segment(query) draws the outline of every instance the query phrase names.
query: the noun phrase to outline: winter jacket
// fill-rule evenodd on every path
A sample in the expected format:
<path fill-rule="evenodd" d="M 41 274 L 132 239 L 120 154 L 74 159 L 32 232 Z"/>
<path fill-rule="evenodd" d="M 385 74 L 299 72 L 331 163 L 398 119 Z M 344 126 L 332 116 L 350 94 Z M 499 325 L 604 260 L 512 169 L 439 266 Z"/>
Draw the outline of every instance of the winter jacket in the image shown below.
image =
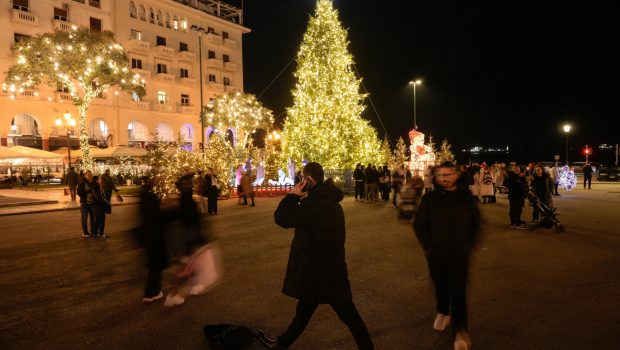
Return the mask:
<path fill-rule="evenodd" d="M 289 257 L 282 292 L 286 295 L 299 299 L 310 300 L 320 303 L 334 303 L 348 301 L 352 298 L 345 257 L 345 222 L 343 210 L 339 203 L 343 198 L 343 192 L 334 185 L 333 180 L 329 180 L 310 189 L 308 196 L 300 200 L 299 196 L 291 194 L 287 195 L 280 203 L 274 214 L 276 224 L 284 228 L 295 228 L 294 237 L 291 244 Z"/>
<path fill-rule="evenodd" d="M 445 191 L 443 188 L 439 187 L 424 195 L 416 213 L 413 225 L 414 233 L 428 257 L 450 263 L 458 263 L 468 259 L 471 251 L 479 238 L 480 215 L 476 200 L 468 190 Z"/>
<path fill-rule="evenodd" d="M 524 199 L 527 195 L 528 190 L 526 181 L 525 177 L 517 174 L 511 171 L 508 175 L 506 182 L 506 186 L 508 189 L 508 194 L 509 198 Z"/>

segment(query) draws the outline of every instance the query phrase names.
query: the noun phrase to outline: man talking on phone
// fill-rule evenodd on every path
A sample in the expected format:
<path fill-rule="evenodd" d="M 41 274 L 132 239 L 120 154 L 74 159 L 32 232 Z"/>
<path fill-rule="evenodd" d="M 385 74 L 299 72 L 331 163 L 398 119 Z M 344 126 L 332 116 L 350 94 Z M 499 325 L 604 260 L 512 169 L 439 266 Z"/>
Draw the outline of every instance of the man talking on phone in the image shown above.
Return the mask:
<path fill-rule="evenodd" d="M 354 337 L 359 349 L 374 349 L 368 330 L 353 303 L 345 256 L 345 223 L 343 210 L 339 203 L 343 198 L 343 192 L 335 186 L 331 178 L 324 182 L 324 170 L 319 163 L 313 162 L 305 166 L 302 173 L 302 179 L 280 203 L 275 212 L 275 223 L 284 228 L 295 228 L 282 292 L 286 295 L 298 299 L 295 316 L 286 330 L 276 340 L 268 338 L 260 331 L 258 335 L 264 346 L 273 349 L 285 349 L 291 346 L 304 330 L 319 304 L 329 304 L 343 322 L 347 325 Z"/>

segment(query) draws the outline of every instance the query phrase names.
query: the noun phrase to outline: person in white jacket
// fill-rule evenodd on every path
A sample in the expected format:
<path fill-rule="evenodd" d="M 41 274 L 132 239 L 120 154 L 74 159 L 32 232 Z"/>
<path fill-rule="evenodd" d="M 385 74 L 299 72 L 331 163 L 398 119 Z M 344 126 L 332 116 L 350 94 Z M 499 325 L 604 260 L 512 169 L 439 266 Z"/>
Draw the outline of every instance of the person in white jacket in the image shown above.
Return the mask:
<path fill-rule="evenodd" d="M 488 166 L 484 165 L 479 173 L 477 178 L 479 186 L 479 194 L 482 198 L 482 203 L 484 204 L 488 203 L 492 203 L 492 199 L 494 190 L 494 179 L 493 174 Z"/>

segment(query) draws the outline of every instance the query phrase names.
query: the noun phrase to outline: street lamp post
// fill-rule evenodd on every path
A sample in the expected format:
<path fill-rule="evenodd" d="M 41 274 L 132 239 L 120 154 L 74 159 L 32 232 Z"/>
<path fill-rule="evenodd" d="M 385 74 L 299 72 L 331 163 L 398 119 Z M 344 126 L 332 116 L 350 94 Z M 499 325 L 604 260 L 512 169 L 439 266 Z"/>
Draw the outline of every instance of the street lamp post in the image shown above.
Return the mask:
<path fill-rule="evenodd" d="M 565 155 L 566 165 L 569 165 L 568 152 L 568 135 L 572 128 L 570 124 L 566 124 L 563 126 L 563 130 L 565 134 Z"/>
<path fill-rule="evenodd" d="M 203 66 L 202 57 L 202 34 L 206 33 L 206 29 L 202 27 L 196 25 L 192 25 L 190 28 L 193 30 L 198 32 L 199 64 L 199 70 L 200 100 L 200 111 L 199 109 L 201 124 L 201 141 L 202 145 L 203 159 L 205 156 L 205 141 L 204 137 L 205 129 L 205 121 L 202 115 L 203 103 L 203 83 L 202 79 L 203 71 L 202 64 Z"/>
<path fill-rule="evenodd" d="M 589 162 L 589 158 L 590 150 L 588 145 L 586 145 L 585 149 L 586 163 L 588 163 Z"/>
<path fill-rule="evenodd" d="M 70 136 L 74 127 L 76 123 L 75 119 L 72 118 L 70 113 L 67 111 L 64 115 L 64 122 L 62 118 L 57 118 L 55 121 L 56 126 L 59 127 L 65 126 L 66 130 L 67 141 L 68 157 L 68 162 L 70 167 L 71 163 L 71 151 Z"/>
<path fill-rule="evenodd" d="M 416 86 L 422 83 L 422 81 L 418 79 L 418 80 L 413 81 L 409 81 L 409 85 L 413 85 L 414 97 L 414 130 L 417 130 L 417 115 L 416 96 Z"/>

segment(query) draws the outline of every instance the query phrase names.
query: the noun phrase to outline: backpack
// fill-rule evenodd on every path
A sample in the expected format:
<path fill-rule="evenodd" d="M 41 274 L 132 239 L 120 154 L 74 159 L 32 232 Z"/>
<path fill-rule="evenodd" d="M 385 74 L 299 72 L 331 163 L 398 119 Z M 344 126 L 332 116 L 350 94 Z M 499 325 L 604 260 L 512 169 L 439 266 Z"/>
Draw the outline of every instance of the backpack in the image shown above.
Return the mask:
<path fill-rule="evenodd" d="M 210 348 L 218 350 L 239 350 L 246 349 L 254 344 L 255 334 L 251 329 L 243 325 L 221 324 L 216 324 L 214 325 L 206 325 L 203 329 L 204 333 Z"/>

